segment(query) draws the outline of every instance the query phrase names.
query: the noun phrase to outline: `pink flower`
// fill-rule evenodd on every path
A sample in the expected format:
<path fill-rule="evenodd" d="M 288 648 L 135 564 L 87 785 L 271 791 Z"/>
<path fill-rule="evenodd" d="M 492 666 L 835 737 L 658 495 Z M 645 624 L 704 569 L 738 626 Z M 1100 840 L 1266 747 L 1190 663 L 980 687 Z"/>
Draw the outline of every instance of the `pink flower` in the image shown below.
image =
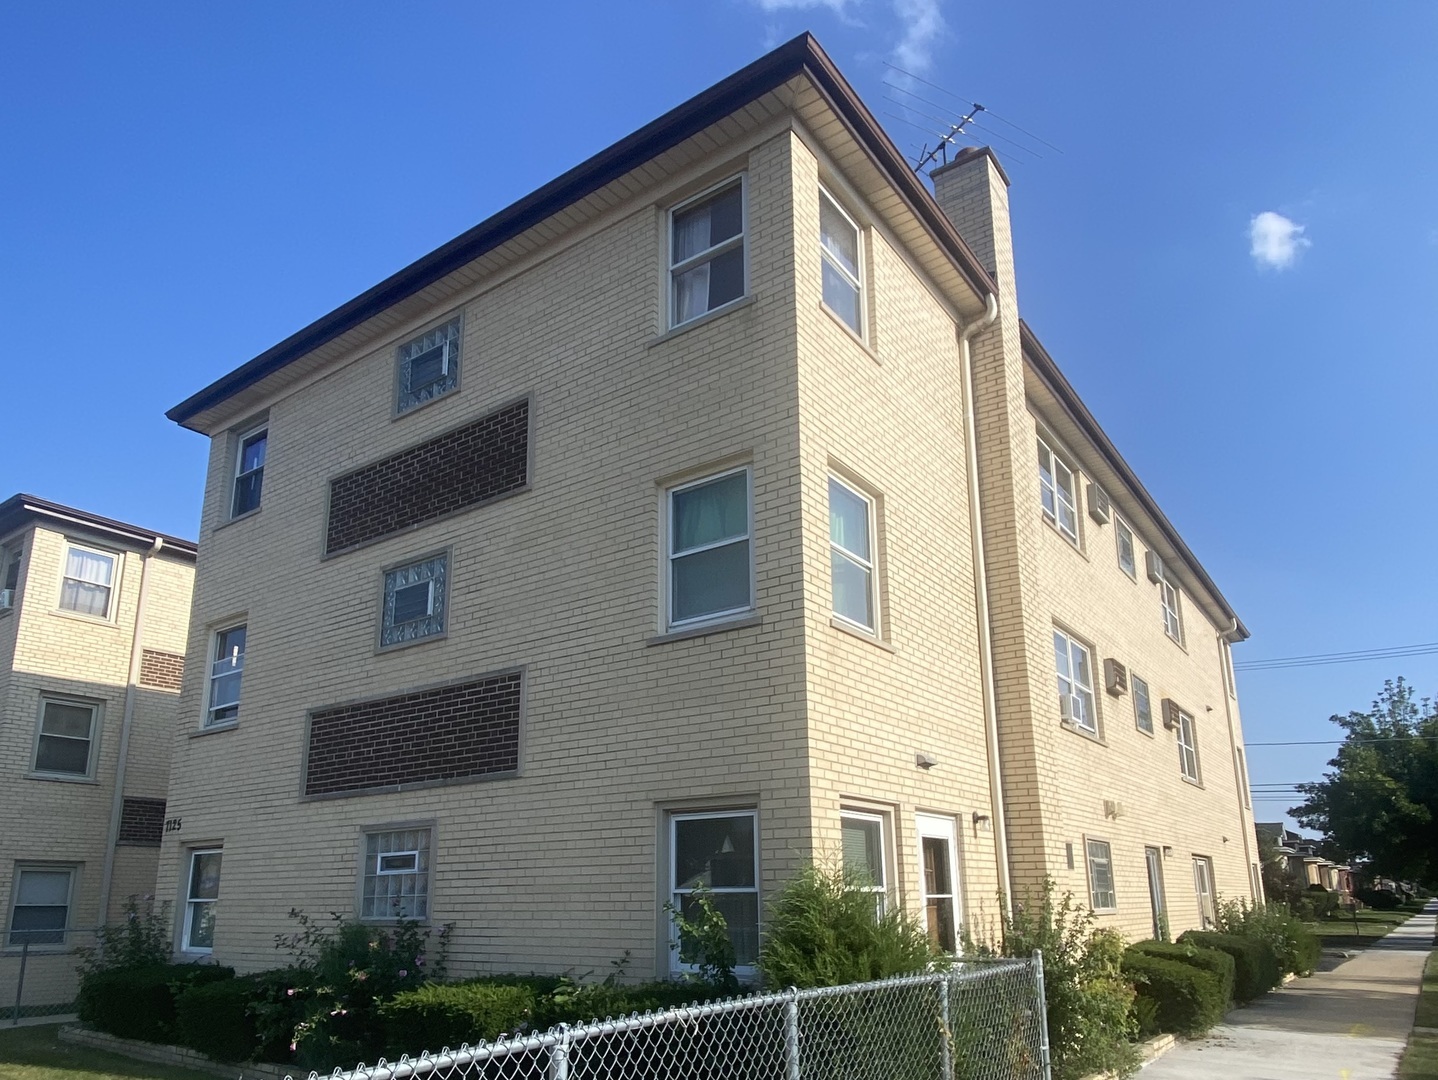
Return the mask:
<path fill-rule="evenodd" d="M 293 997 L 296 992 L 294 988 L 288 988 L 285 994 L 289 997 Z"/>
<path fill-rule="evenodd" d="M 401 978 L 405 978 L 409 973 L 407 969 L 400 969 L 397 975 Z"/>

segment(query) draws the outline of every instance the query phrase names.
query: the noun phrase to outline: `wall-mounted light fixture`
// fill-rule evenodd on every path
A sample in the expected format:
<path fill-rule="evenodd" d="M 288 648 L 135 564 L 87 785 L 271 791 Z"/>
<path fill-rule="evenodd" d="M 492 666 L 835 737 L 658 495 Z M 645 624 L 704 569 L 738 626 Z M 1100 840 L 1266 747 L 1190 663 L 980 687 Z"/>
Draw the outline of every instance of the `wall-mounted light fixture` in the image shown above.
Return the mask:
<path fill-rule="evenodd" d="M 928 770 L 934 767 L 938 764 L 937 760 L 923 753 L 916 754 L 915 762 L 917 767 L 924 770 Z"/>
<path fill-rule="evenodd" d="M 992 832 L 992 821 L 990 815 L 975 811 L 972 816 L 973 827 L 975 832 Z"/>
<path fill-rule="evenodd" d="M 1163 846 L 1162 851 L 1164 858 L 1168 858 L 1172 856 L 1173 850 L 1171 846 Z"/>

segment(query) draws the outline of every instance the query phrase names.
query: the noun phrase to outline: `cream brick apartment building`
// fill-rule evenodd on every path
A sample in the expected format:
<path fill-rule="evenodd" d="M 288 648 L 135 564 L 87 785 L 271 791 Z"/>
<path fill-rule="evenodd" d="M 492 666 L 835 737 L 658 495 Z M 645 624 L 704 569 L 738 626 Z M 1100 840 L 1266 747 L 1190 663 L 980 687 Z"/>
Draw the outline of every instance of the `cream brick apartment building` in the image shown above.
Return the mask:
<path fill-rule="evenodd" d="M 129 896 L 154 893 L 177 700 L 181 681 L 196 551 L 193 543 L 30 496 L 17 495 L 0 503 L 0 821 L 0 894 L 6 901 L 4 939 L 0 951 L 0 1009 L 12 1005 L 26 943 L 25 1004 L 47 1005 L 73 1000 L 75 961 L 70 946 L 93 944 L 92 929 L 119 917 Z"/>
<path fill-rule="evenodd" d="M 200 391 L 168 415 L 211 439 L 192 625 L 169 799 L 182 828 L 164 835 L 159 891 L 177 902 L 176 951 L 253 968 L 272 964 L 289 909 L 454 924 L 450 953 L 458 971 L 594 969 L 628 953 L 636 975 L 678 971 L 666 906 L 707 885 L 729 918 L 742 964 L 752 963 L 770 893 L 807 858 L 843 855 L 868 866 L 877 890 L 923 917 L 943 945 L 1048 874 L 1134 937 L 1152 933 L 1158 903 L 1175 930 L 1198 923 L 1214 894 L 1251 894 L 1237 707 L 1223 681 L 1228 639 L 1246 635 L 1221 596 L 1017 315 L 1004 179 L 991 154 L 968 153 L 924 187 L 811 36 L 771 53 Z M 1143 685 L 1149 711 L 1135 713 L 1132 687 Z M 1056 693 L 1058 635 L 1067 671 Z"/>

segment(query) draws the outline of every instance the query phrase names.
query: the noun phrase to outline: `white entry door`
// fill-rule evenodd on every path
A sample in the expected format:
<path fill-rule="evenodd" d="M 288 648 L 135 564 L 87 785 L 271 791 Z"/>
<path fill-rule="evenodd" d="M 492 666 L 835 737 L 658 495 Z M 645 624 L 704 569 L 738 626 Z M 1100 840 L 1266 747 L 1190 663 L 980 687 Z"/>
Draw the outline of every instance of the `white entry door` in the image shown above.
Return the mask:
<path fill-rule="evenodd" d="M 920 862 L 919 867 L 925 922 L 931 940 L 938 948 L 951 953 L 957 951 L 961 911 L 958 889 L 958 858 L 954 818 L 920 814 L 916 817 Z"/>

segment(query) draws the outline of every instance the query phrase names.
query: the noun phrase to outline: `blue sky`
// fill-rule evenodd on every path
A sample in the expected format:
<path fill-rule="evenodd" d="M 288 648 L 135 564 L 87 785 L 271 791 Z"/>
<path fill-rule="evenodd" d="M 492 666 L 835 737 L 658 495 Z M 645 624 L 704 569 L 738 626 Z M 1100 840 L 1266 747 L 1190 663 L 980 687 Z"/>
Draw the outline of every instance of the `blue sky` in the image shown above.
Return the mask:
<path fill-rule="evenodd" d="M 1253 630 L 1240 661 L 1434 641 L 1434 401 L 1438 399 L 1438 142 L 1430 134 L 1438 87 L 1438 6 L 1429 2 L 1177 4 L 927 0 L 721 0 L 715 3 L 252 3 L 242 4 L 10 4 L 0 12 L 0 314 L 9 344 L 0 495 L 22 490 L 186 536 L 197 531 L 205 441 L 163 419 L 166 408 L 343 301 L 798 32 L 812 29 L 902 147 L 915 149 L 927 136 L 905 123 L 951 112 L 889 89 L 893 62 L 957 96 L 911 81 L 907 88 L 947 107 L 974 99 L 1061 149 L 1060 153 L 998 122 L 989 127 L 1042 155 L 994 142 L 1010 171 L 1023 313 Z M 1385 677 L 1403 674 L 1427 692 L 1438 687 L 1438 656 L 1241 675 L 1245 729 L 1250 742 L 1332 737 L 1328 714 L 1366 706 Z M 1315 778 L 1331 747 L 1251 748 L 1255 784 Z"/>

